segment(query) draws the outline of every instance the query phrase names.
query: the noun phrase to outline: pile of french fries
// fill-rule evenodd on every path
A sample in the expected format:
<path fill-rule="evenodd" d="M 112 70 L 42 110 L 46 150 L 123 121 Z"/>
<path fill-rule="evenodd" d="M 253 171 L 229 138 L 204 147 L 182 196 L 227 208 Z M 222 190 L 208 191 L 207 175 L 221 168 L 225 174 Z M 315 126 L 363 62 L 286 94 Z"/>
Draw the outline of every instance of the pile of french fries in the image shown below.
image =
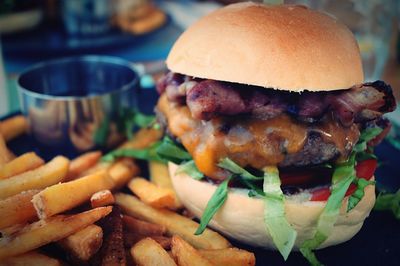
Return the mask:
<path fill-rule="evenodd" d="M 26 132 L 26 122 L 21 122 L 21 116 L 16 122 L 2 121 L 0 128 L 0 266 L 7 265 L 241 265 L 255 265 L 255 257 L 253 253 L 232 247 L 228 241 L 217 232 L 207 229 L 200 235 L 193 235 L 199 224 L 187 215 L 173 189 L 166 165 L 158 162 L 149 162 L 150 180 L 140 177 L 140 168 L 133 158 L 121 158 L 111 163 L 101 161 L 101 152 L 96 151 L 86 153 L 72 160 L 59 155 L 47 163 L 32 151 L 15 157 L 7 147 L 8 141 Z M 146 148 L 161 137 L 161 132 L 155 129 L 141 129 L 135 136 L 120 147 L 127 148 Z M 48 252 L 55 249 L 60 252 Z"/>

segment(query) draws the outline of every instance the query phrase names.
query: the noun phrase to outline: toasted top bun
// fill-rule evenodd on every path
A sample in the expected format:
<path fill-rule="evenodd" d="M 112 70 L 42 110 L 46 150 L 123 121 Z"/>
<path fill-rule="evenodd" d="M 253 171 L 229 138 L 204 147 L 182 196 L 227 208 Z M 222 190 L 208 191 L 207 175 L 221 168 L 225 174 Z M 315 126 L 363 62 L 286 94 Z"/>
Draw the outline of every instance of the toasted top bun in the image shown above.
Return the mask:
<path fill-rule="evenodd" d="M 346 89 L 363 82 L 362 63 L 358 46 L 354 37 L 347 27 L 329 15 L 311 10 L 303 6 L 285 5 L 271 6 L 253 3 L 238 3 L 220 9 L 204 17 L 191 26 L 181 35 L 172 48 L 167 59 L 167 66 L 171 71 L 196 77 L 253 85 L 282 90 L 299 92 L 304 90 L 315 91 L 325 91 Z"/>
<path fill-rule="evenodd" d="M 244 189 L 230 189 L 227 199 L 222 207 L 218 211 L 211 221 L 209 225 L 222 233 L 247 244 L 276 250 L 271 237 L 264 224 L 264 199 L 248 197 L 248 190 Z M 365 195 L 355 208 L 347 213 L 346 210 L 348 198 L 344 199 L 338 220 L 335 224 L 332 232 L 328 238 L 319 248 L 335 245 L 346 241 L 352 238 L 361 228 L 365 219 L 369 214 L 375 203 L 375 188 L 372 184 L 365 188 Z M 327 202 L 322 202 L 303 200 L 298 197 L 287 197 L 285 203 L 286 218 L 291 225 L 297 232 L 297 239 L 295 243 L 294 249 L 298 250 L 304 241 L 313 237 L 315 234 L 318 218 Z M 209 200 L 217 187 L 209 183 L 196 180 L 185 174 L 174 175 L 178 167 L 170 162 L 169 169 L 171 178 L 178 197 L 182 202 L 186 208 L 200 218 Z"/>

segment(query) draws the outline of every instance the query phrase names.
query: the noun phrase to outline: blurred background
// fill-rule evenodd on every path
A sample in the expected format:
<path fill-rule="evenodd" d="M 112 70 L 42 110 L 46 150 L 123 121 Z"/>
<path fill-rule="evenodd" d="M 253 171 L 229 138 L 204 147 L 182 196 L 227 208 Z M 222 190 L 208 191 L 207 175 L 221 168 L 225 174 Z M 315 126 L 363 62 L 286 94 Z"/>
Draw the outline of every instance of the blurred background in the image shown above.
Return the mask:
<path fill-rule="evenodd" d="M 165 70 L 163 62 L 175 40 L 186 28 L 200 17 L 223 5 L 239 1 L 204 1 L 178 0 L 172 1 L 143 0 L 0 0 L 0 117 L 19 110 L 16 80 L 19 74 L 28 67 L 40 61 L 65 57 L 73 55 L 107 55 L 119 57 L 137 64 L 142 75 L 142 86 L 151 88 L 157 75 Z M 400 25 L 398 18 L 400 11 L 400 0 L 368 0 L 364 1 L 348 0 L 287 0 L 286 3 L 297 3 L 328 12 L 346 24 L 355 33 L 362 53 L 366 80 L 383 79 L 392 85 L 398 98 L 400 98 L 400 48 L 399 33 Z M 400 115 L 392 115 L 394 120 L 400 120 Z M 275 3 L 281 1 L 271 0 L 266 2 Z"/>

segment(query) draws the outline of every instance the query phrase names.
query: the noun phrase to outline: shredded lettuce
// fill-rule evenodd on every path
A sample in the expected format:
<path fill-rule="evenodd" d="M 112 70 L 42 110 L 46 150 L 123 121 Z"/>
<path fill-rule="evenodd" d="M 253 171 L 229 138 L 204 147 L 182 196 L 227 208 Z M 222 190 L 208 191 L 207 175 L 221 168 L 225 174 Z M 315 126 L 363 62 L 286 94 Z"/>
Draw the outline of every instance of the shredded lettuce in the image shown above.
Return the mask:
<path fill-rule="evenodd" d="M 192 159 L 191 155 L 186 151 L 184 147 L 178 145 L 172 140 L 168 137 L 164 137 L 161 143 L 157 148 L 157 154 L 162 158 L 168 161 L 170 161 L 176 164 L 180 164 L 184 162 Z"/>
<path fill-rule="evenodd" d="M 105 146 L 109 134 L 109 130 L 110 122 L 108 117 L 105 117 L 103 121 L 102 121 L 100 125 L 94 133 L 93 136 L 94 143 L 98 146 L 101 147 Z"/>
<path fill-rule="evenodd" d="M 297 233 L 288 222 L 285 216 L 284 201 L 284 196 L 280 186 L 281 184 L 277 167 L 265 167 L 263 190 L 265 194 L 264 201 L 264 221 L 267 229 L 272 238 L 275 245 L 285 260 L 286 260 L 290 253 L 297 237 Z"/>
<path fill-rule="evenodd" d="M 387 211 L 387 210 L 392 211 L 392 212 L 396 218 L 400 220 L 400 189 L 395 193 L 385 193 L 387 194 L 380 193 L 377 198 L 375 203 L 374 210 Z"/>
<path fill-rule="evenodd" d="M 180 164 L 176 172 L 176 174 L 186 173 L 187 174 L 193 178 L 197 180 L 201 180 L 204 176 L 204 174 L 199 171 L 193 160 Z"/>
<path fill-rule="evenodd" d="M 351 211 L 361 200 L 364 197 L 365 193 L 364 191 L 367 186 L 370 185 L 374 185 L 375 183 L 375 181 L 371 181 L 361 178 L 355 178 L 353 182 L 354 183 L 356 184 L 357 188 L 355 192 L 350 196 L 348 201 L 347 212 Z"/>
<path fill-rule="evenodd" d="M 252 174 L 240 166 L 230 159 L 228 158 L 224 158 L 219 162 L 218 166 L 231 172 L 242 177 L 243 179 L 252 180 L 261 180 L 264 178 L 262 177 L 256 176 Z"/>
<path fill-rule="evenodd" d="M 195 235 L 199 235 L 203 233 L 207 226 L 210 221 L 215 214 L 224 203 L 226 201 L 228 194 L 228 185 L 229 181 L 233 178 L 232 177 L 231 175 L 230 177 L 224 180 L 218 187 L 208 202 L 200 220 L 200 224 L 195 233 Z"/>
<path fill-rule="evenodd" d="M 356 145 L 354 146 L 353 151 L 358 152 L 363 152 L 367 150 L 367 143 L 371 140 L 373 139 L 380 134 L 383 130 L 382 128 L 376 127 L 371 127 L 373 128 L 368 128 L 362 131 L 360 135 L 359 139 Z"/>
<path fill-rule="evenodd" d="M 158 142 L 155 143 L 149 147 L 144 149 L 118 149 L 111 152 L 103 156 L 101 160 L 105 162 L 111 162 L 120 157 L 131 157 L 136 159 L 145 160 L 150 160 L 162 162 L 167 162 L 157 154 L 157 149 L 161 144 L 162 143 Z"/>
<path fill-rule="evenodd" d="M 286 219 L 284 207 L 284 196 L 280 186 L 281 186 L 278 169 L 275 167 L 268 167 L 266 168 L 263 176 L 255 176 L 228 158 L 224 158 L 218 165 L 218 166 L 231 172 L 239 177 L 242 183 L 244 183 L 250 190 L 248 195 L 251 197 L 256 196 L 260 196 L 264 198 L 265 204 L 264 219 L 266 227 L 273 240 L 275 245 L 285 259 L 286 260 L 292 249 L 298 233 L 292 228 Z M 259 189 L 253 182 L 260 180 L 264 180 L 263 190 Z"/>
<path fill-rule="evenodd" d="M 119 111 L 119 117 L 117 125 L 118 125 L 118 130 L 121 132 L 125 132 L 125 134 L 128 139 L 132 139 L 133 135 L 133 131 L 135 127 L 143 128 L 148 127 L 153 124 L 156 120 L 154 115 L 146 115 L 134 109 L 126 108 L 121 108 Z"/>
<path fill-rule="evenodd" d="M 343 199 L 350 185 L 355 178 L 355 171 L 354 167 L 355 163 L 355 153 L 353 152 L 349 159 L 344 163 L 337 165 L 334 171 L 332 179 L 331 195 L 328 199 L 326 205 L 318 219 L 316 232 L 313 238 L 305 241 L 301 246 L 300 250 L 304 257 L 308 260 L 311 265 L 323 265 L 318 260 L 313 252 L 313 250 L 320 246 L 329 236 L 331 233 L 339 215 Z"/>

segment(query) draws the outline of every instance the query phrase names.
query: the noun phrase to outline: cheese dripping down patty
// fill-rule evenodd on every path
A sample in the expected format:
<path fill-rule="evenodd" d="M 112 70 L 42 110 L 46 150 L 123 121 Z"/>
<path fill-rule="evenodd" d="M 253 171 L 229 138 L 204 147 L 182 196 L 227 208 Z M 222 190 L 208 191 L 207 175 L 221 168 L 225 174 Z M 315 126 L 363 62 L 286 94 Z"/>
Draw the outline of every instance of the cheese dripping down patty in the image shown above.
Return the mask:
<path fill-rule="evenodd" d="M 206 121 L 194 119 L 186 105 L 181 105 L 168 101 L 166 95 L 162 94 L 157 105 L 157 109 L 167 120 L 169 132 L 178 139 L 192 156 L 199 170 L 207 176 L 213 179 L 220 180 L 226 178 L 227 172 L 216 165 L 223 158 L 228 157 L 243 167 L 249 166 L 258 169 L 271 165 L 284 166 L 304 166 L 308 164 L 321 163 L 325 160 L 346 159 L 359 137 L 359 130 L 356 124 L 345 127 L 328 115 L 318 123 L 308 125 L 292 118 L 285 114 L 280 115 L 271 119 L 262 119 L 243 116 L 230 117 L 222 116 Z M 306 148 L 315 144 L 318 147 L 311 147 L 309 152 Z M 319 139 L 317 144 L 315 139 Z"/>

